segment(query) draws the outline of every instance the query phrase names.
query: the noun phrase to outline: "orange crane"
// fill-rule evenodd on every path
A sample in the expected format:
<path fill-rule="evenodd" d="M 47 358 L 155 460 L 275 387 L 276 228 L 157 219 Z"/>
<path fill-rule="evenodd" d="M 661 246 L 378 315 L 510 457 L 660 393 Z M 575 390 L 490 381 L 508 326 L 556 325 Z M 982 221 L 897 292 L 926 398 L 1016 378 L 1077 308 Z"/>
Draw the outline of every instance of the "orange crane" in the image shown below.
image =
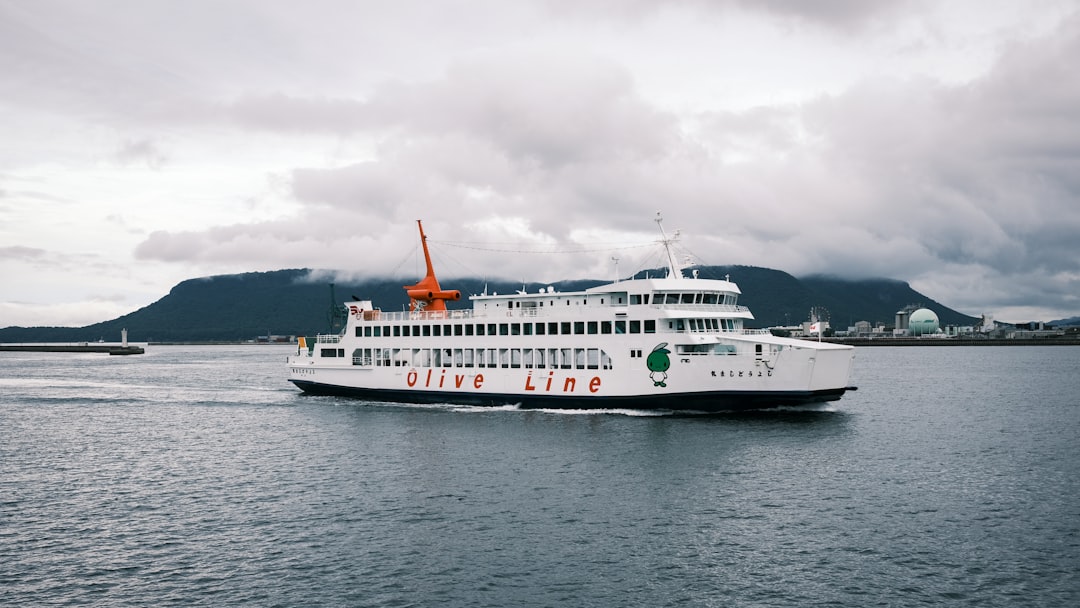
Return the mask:
<path fill-rule="evenodd" d="M 436 278 L 423 229 L 421 220 L 417 220 L 424 255 L 426 263 L 426 276 L 414 285 L 404 287 L 410 299 L 410 311 L 420 310 L 443 311 L 447 310 L 446 301 L 457 301 L 462 296 L 458 290 L 443 290 Z"/>

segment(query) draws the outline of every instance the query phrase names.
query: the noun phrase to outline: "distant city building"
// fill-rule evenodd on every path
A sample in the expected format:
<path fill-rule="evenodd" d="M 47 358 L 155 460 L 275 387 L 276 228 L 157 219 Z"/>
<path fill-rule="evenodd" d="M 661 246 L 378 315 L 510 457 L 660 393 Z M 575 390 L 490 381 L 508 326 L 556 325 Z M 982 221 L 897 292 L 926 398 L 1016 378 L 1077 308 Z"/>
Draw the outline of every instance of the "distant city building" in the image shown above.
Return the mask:
<path fill-rule="evenodd" d="M 944 328 L 944 333 L 948 336 L 953 337 L 970 336 L 976 333 L 974 326 L 961 326 L 949 325 Z"/>

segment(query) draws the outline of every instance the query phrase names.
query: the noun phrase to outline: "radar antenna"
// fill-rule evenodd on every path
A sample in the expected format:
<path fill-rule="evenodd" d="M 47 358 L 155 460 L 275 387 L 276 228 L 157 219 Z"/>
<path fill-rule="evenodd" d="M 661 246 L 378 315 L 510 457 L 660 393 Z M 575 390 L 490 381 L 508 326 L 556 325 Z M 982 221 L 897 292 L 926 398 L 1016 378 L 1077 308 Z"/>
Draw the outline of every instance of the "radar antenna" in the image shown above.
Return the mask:
<path fill-rule="evenodd" d="M 662 236 L 661 242 L 664 246 L 669 268 L 669 278 L 682 279 L 681 267 L 677 261 L 672 250 L 672 244 L 678 240 L 680 233 L 677 229 L 669 240 L 664 230 L 662 223 L 663 219 L 660 211 L 658 210 L 655 218 Z"/>

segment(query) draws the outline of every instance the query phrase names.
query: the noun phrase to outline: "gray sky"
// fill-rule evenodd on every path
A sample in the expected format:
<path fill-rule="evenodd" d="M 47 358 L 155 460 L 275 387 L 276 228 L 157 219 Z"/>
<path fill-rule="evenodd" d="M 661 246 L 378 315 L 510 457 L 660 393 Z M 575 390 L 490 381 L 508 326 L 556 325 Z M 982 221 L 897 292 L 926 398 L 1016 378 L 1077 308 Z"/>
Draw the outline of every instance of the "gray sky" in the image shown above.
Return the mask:
<path fill-rule="evenodd" d="M 968 1 L 771 0 L 655 1 L 640 0 L 310 1 L 0 1 L 0 325 L 83 325 L 123 315 L 158 299 L 180 280 L 213 274 L 305 267 L 335 269 L 353 276 L 417 273 L 415 219 L 423 219 L 443 279 L 464 274 L 539 282 L 604 277 L 627 274 L 653 265 L 656 210 L 698 263 L 756 265 L 805 274 L 895 278 L 962 312 L 1012 321 L 1051 320 L 1080 312 L 1080 0 Z"/>

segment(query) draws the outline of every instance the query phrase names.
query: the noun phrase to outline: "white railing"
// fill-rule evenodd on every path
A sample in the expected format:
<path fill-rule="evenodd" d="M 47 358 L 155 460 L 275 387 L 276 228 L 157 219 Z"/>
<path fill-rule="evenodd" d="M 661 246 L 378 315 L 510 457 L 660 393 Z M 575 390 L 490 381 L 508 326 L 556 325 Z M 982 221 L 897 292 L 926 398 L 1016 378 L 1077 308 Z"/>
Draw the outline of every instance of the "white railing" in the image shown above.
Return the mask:
<path fill-rule="evenodd" d="M 375 323 L 422 320 L 451 320 L 468 319 L 482 315 L 476 315 L 474 310 L 468 309 L 460 309 L 458 310 L 432 311 L 402 311 L 398 312 L 372 311 L 364 311 L 361 321 Z"/>
<path fill-rule="evenodd" d="M 397 312 L 373 311 L 365 311 L 359 321 L 375 323 L 427 320 L 465 320 L 477 318 L 486 319 L 504 317 L 532 318 L 553 316 L 551 308 L 530 307 L 524 308 L 489 310 L 464 309 L 440 311 L 401 311 Z M 749 307 L 734 305 L 710 304 L 654 304 L 647 305 L 654 309 L 661 310 L 712 313 L 750 313 Z M 612 308 L 627 308 L 627 305 L 619 305 Z"/>

